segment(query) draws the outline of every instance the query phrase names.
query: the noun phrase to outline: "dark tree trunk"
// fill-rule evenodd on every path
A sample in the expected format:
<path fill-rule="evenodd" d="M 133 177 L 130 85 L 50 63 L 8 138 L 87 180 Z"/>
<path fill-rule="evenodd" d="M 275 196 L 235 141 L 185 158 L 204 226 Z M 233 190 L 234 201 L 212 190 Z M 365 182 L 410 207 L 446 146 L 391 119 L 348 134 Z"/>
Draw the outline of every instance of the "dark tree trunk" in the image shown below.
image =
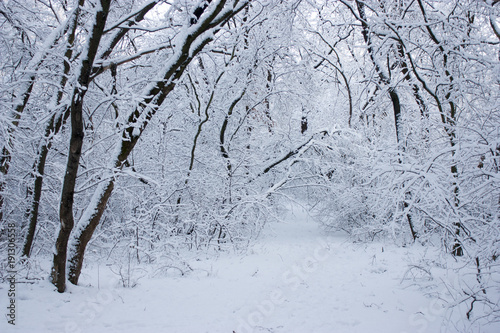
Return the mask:
<path fill-rule="evenodd" d="M 77 285 L 82 268 L 86 246 L 90 240 L 103 214 L 110 196 L 111 196 L 114 186 L 114 181 L 112 178 L 104 185 L 99 185 L 101 190 L 100 195 L 99 202 L 94 213 L 88 222 L 88 224 L 79 235 L 74 245 L 74 252 L 70 253 L 68 278 L 71 283 Z"/>
<path fill-rule="evenodd" d="M 51 273 L 51 280 L 59 292 L 64 292 L 66 287 L 66 265 L 67 247 L 70 234 L 74 224 L 73 208 L 74 198 L 74 192 L 79 166 L 84 135 L 83 122 L 83 103 L 90 79 L 93 64 L 102 35 L 109 10 L 111 0 L 101 0 L 101 8 L 96 13 L 94 24 L 88 44 L 87 54 L 82 56 L 83 59 L 78 77 L 78 86 L 74 88 L 70 111 L 71 127 L 71 132 L 66 171 L 63 181 L 59 215 L 61 224 L 58 236 L 56 242 L 56 252 L 53 259 L 53 265 Z"/>
<path fill-rule="evenodd" d="M 22 252 L 22 256 L 30 257 L 31 251 L 36 229 L 38 219 L 39 205 L 40 200 L 42 191 L 44 172 L 45 163 L 49 148 L 47 145 L 43 145 L 34 169 L 36 175 L 35 177 L 34 186 L 30 211 L 28 212 L 29 224 L 28 230 Z"/>

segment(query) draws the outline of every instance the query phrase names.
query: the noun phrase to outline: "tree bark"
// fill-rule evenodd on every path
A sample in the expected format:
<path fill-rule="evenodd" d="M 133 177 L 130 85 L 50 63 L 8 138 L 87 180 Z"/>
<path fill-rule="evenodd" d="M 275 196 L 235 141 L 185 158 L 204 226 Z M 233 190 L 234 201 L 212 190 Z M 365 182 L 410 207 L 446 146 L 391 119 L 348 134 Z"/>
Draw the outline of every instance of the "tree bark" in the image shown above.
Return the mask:
<path fill-rule="evenodd" d="M 86 54 L 82 55 L 82 62 L 77 81 L 79 85 L 74 88 L 70 111 L 71 127 L 71 132 L 66 170 L 64 178 L 59 211 L 60 223 L 60 228 L 56 243 L 56 252 L 53 259 L 53 265 L 51 273 L 51 280 L 59 292 L 64 292 L 66 288 L 66 265 L 67 247 L 71 231 L 74 225 L 73 207 L 74 199 L 74 192 L 81 154 L 84 136 L 83 121 L 83 104 L 85 95 L 89 84 L 91 71 L 103 33 L 110 5 L 111 0 L 100 0 L 101 8 L 96 12 L 94 24 L 89 40 Z"/>

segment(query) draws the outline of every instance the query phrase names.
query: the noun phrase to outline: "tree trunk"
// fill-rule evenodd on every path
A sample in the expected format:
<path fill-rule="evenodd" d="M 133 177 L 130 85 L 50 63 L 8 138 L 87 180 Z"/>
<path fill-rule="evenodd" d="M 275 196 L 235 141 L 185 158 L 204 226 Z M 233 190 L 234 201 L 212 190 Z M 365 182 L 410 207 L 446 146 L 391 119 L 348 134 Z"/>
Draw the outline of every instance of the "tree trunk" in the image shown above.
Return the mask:
<path fill-rule="evenodd" d="M 39 203 L 40 201 L 43 183 L 44 171 L 45 163 L 48 152 L 49 147 L 47 145 L 43 145 L 36 163 L 34 170 L 36 175 L 35 177 L 33 193 L 31 203 L 31 207 L 28 213 L 29 225 L 28 230 L 22 252 L 22 256 L 30 257 L 32 245 L 33 243 L 38 219 Z"/>
<path fill-rule="evenodd" d="M 69 266 L 68 278 L 70 282 L 76 285 L 78 281 L 82 268 L 85 251 L 86 247 L 99 223 L 108 201 L 112 193 L 114 186 L 114 178 L 110 176 L 109 180 L 103 183 L 99 184 L 91 200 L 91 205 L 88 206 L 81 219 L 86 219 L 88 223 L 86 226 L 79 224 L 79 228 L 76 232 L 75 240 L 72 243 L 70 249 L 70 259 L 68 260 Z M 93 208 L 93 212 L 89 210 Z"/>
<path fill-rule="evenodd" d="M 67 247 L 70 234 L 74 224 L 73 208 L 74 198 L 74 192 L 79 166 L 84 135 L 83 122 L 83 102 L 89 83 L 93 64 L 102 35 L 109 10 L 111 0 L 101 0 L 101 7 L 96 13 L 93 28 L 88 42 L 88 46 L 86 54 L 82 55 L 82 62 L 78 79 L 78 83 L 73 92 L 73 96 L 70 109 L 71 131 L 67 165 L 63 183 L 59 213 L 61 226 L 59 232 L 56 242 L 56 252 L 54 255 L 51 276 L 52 283 L 56 286 L 59 292 L 64 292 L 66 287 L 66 265 Z"/>

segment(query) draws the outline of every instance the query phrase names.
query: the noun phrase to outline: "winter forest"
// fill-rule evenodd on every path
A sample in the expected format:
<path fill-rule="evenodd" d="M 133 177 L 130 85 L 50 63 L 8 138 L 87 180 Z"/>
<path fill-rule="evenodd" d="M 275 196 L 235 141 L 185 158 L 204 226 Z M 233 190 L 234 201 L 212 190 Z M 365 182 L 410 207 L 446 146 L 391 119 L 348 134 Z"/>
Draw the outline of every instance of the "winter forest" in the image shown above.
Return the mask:
<path fill-rule="evenodd" d="M 196 268 L 209 260 L 208 266 L 229 260 L 250 260 L 258 244 L 280 230 L 290 236 L 288 245 L 268 249 L 267 257 L 290 254 L 290 264 L 275 274 L 279 277 L 301 254 L 294 255 L 311 229 L 326 239 L 331 261 L 313 262 L 315 269 L 300 279 L 317 278 L 331 286 L 339 282 L 330 275 L 363 266 L 352 252 L 362 249 L 375 280 L 387 281 L 380 264 L 384 255 L 387 270 L 401 266 L 392 283 L 403 291 L 421 295 L 423 307 L 439 299 L 439 316 L 431 321 L 418 307 L 401 316 L 407 332 L 499 332 L 500 315 L 500 0 L 1 0 L 0 5 L 0 281 L 2 328 L 24 327 L 31 332 L 115 332 L 102 313 L 108 307 L 127 309 L 126 298 L 135 289 L 147 286 L 165 297 L 164 303 L 182 304 L 182 287 L 202 295 L 212 287 L 198 287 L 218 274 Z M 91 302 L 95 330 L 89 320 L 73 329 L 35 326 L 37 296 L 63 308 L 113 289 L 111 300 Z M 266 313 L 226 326 L 205 326 L 205 332 L 306 332 L 306 326 L 287 326 L 289 297 Z M 252 276 L 269 282 L 273 277 L 264 265 L 242 277 L 245 285 L 230 284 L 234 290 L 250 288 Z M 366 332 L 364 318 L 359 327 L 307 326 L 310 332 Z M 131 332 L 202 332 L 185 326 L 155 327 L 135 328 Z M 375 311 L 376 303 L 364 301 L 359 311 Z M 298 285 L 288 291 L 295 296 L 305 291 Z M 318 324 L 324 319 L 311 313 L 307 319 Z M 169 279 L 179 281 L 175 288 L 167 286 Z M 14 323 L 9 303 L 16 306 Z M 311 243 L 310 255 L 320 254 Z M 381 327 L 380 332 L 401 332 Z"/>

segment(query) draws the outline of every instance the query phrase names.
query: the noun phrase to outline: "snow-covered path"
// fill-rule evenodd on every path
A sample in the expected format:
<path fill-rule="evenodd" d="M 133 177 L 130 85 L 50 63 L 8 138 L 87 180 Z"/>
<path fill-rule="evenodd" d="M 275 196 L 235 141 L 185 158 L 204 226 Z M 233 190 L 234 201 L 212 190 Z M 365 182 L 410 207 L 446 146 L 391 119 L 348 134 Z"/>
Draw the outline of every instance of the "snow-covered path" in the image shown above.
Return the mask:
<path fill-rule="evenodd" d="M 402 257 L 411 256 L 410 250 L 393 247 L 384 248 L 379 244 L 352 244 L 340 236 L 328 236 L 302 211 L 295 209 L 294 216 L 287 219 L 288 223 L 278 223 L 267 227 L 263 236 L 245 255 L 226 254 L 218 258 L 193 263 L 194 273 L 181 277 L 143 278 L 135 288 L 118 288 L 115 274 L 106 277 L 101 266 L 100 289 L 96 288 L 94 271 L 88 272 L 82 285 L 94 286 L 71 286 L 70 293 L 57 294 L 47 281 L 33 285 L 19 286 L 17 325 L 14 330 L 9 326 L 7 331 L 32 332 L 104 332 L 108 333 L 167 332 L 226 332 L 231 333 L 270 332 L 439 332 L 444 310 L 442 305 L 425 296 L 416 288 L 400 281 L 409 267 Z M 6 322 L 1 321 L 0 332 L 5 332 Z"/>

